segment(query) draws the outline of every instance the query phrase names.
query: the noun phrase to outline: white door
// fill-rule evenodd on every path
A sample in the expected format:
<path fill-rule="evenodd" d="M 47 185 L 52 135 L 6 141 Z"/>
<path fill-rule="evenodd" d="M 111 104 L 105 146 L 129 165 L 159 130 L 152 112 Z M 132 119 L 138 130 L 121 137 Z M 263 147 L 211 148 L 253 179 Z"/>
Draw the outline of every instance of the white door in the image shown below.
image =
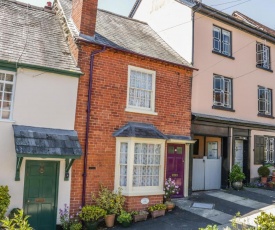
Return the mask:
<path fill-rule="evenodd" d="M 235 156 L 234 163 L 237 164 L 243 169 L 243 140 L 235 140 Z"/>

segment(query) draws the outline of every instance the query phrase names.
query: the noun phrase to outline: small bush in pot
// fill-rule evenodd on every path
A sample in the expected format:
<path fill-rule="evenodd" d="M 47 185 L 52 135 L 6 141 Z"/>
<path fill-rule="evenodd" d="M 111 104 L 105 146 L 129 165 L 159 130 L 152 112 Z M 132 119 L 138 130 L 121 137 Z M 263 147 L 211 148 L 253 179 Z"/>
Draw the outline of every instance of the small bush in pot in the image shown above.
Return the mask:
<path fill-rule="evenodd" d="M 266 166 L 260 166 L 258 169 L 258 173 L 260 177 L 261 175 L 261 183 L 266 184 L 267 182 L 267 177 L 268 177 L 270 173 L 270 169 Z"/>
<path fill-rule="evenodd" d="M 106 214 L 106 211 L 103 209 L 97 206 L 93 205 L 85 205 L 81 210 L 79 214 L 80 219 L 83 220 L 87 229 L 88 230 L 92 230 L 97 228 L 98 223 L 99 219 L 103 218 Z"/>
<path fill-rule="evenodd" d="M 130 226 L 132 221 L 132 217 L 131 213 L 125 212 L 127 211 L 122 210 L 120 215 L 117 217 L 117 221 L 123 226 L 125 227 L 129 227 Z"/>
<path fill-rule="evenodd" d="M 229 175 L 229 180 L 233 188 L 237 190 L 242 189 L 243 185 L 243 183 L 242 183 L 245 178 L 245 174 L 242 171 L 241 167 L 239 165 L 235 164 L 236 165 L 233 165 L 232 169 Z"/>
<path fill-rule="evenodd" d="M 166 205 L 161 203 L 160 204 L 156 204 L 149 207 L 148 206 L 148 210 L 151 214 L 152 218 L 157 218 L 155 217 L 163 216 L 165 215 Z"/>

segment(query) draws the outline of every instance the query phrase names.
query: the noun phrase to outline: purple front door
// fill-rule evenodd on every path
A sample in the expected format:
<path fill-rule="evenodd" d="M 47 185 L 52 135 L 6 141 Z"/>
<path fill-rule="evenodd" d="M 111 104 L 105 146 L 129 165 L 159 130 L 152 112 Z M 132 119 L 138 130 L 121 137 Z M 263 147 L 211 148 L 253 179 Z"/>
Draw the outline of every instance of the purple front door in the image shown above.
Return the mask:
<path fill-rule="evenodd" d="M 183 188 L 184 182 L 184 169 L 185 149 L 185 145 L 179 144 L 168 144 L 167 149 L 167 159 L 166 178 L 167 178 L 171 177 L 174 181 L 175 180 L 177 185 L 179 186 L 180 190 L 178 195 L 174 195 L 173 197 L 183 197 L 183 192 L 184 186 Z"/>

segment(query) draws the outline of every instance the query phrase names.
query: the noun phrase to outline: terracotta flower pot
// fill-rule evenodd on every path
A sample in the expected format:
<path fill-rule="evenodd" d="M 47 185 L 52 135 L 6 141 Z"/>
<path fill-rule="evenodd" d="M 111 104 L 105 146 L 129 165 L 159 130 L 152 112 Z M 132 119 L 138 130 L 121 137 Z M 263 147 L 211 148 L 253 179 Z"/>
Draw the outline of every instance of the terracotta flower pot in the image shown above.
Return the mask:
<path fill-rule="evenodd" d="M 266 184 L 267 182 L 267 177 L 261 177 L 261 183 Z"/>
<path fill-rule="evenodd" d="M 115 214 L 109 214 L 111 215 L 107 215 L 103 218 L 105 218 L 105 223 L 107 227 L 113 227 L 114 225 L 115 218 Z"/>
<path fill-rule="evenodd" d="M 176 204 L 171 201 L 166 201 L 165 203 L 168 211 L 172 211 L 175 206 L 175 205 Z"/>

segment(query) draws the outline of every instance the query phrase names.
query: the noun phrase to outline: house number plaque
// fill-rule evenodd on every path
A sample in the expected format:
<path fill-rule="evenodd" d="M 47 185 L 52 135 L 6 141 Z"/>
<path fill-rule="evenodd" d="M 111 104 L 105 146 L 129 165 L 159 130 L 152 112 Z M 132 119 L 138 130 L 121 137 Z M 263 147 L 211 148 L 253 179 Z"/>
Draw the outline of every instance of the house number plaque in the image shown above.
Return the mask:
<path fill-rule="evenodd" d="M 147 198 L 142 198 L 141 200 L 141 204 L 148 204 L 149 203 L 149 199 Z"/>
<path fill-rule="evenodd" d="M 40 203 L 46 202 L 45 201 L 45 199 L 43 198 L 37 198 L 36 197 L 35 202 Z"/>

